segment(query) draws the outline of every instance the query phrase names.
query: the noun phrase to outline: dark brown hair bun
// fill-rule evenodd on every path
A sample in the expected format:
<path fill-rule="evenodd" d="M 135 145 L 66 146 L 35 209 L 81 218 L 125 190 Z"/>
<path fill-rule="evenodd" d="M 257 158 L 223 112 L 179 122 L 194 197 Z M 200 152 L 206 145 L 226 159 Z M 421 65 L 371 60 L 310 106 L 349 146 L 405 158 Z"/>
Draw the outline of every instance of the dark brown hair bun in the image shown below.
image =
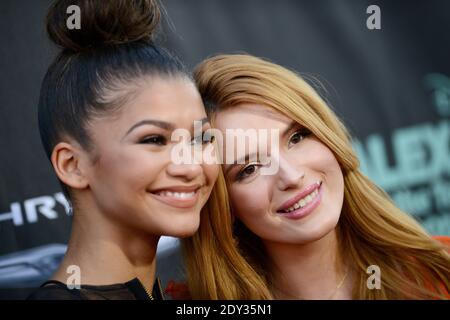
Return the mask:
<path fill-rule="evenodd" d="M 65 49 L 76 52 L 82 51 L 88 48 L 94 48 L 99 46 L 119 44 L 138 41 L 151 41 L 156 28 L 159 24 L 161 13 L 156 0 L 59 0 L 54 2 L 49 11 L 47 17 L 47 31 L 52 41 L 59 46 Z M 69 29 L 67 26 L 67 21 L 70 16 L 67 12 L 67 8 L 72 5 L 77 5 L 80 9 L 80 13 L 81 29 Z"/>

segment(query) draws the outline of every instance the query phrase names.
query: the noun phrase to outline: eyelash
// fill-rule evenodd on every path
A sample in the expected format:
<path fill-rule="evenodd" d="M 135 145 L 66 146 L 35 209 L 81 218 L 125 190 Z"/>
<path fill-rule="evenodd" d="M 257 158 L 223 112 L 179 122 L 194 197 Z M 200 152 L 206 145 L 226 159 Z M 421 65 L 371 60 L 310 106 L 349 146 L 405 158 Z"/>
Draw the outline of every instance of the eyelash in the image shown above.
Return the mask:
<path fill-rule="evenodd" d="M 143 139 L 140 143 L 145 144 L 152 144 L 161 145 L 165 145 L 167 140 L 166 139 L 164 136 L 158 135 L 152 135 L 154 136 L 149 136 Z"/>
<path fill-rule="evenodd" d="M 147 144 L 166 145 L 167 141 L 167 140 L 164 136 L 160 135 L 152 135 L 154 136 L 149 136 L 143 139 L 140 143 L 145 144 Z M 201 138 L 202 144 L 207 144 L 212 143 L 216 140 L 214 135 L 209 135 L 208 133 L 209 139 L 205 140 L 206 132 L 203 132 Z M 192 143 L 198 142 L 199 141 L 199 137 L 195 137 L 197 138 L 192 139 Z"/>
<path fill-rule="evenodd" d="M 236 176 L 236 180 L 239 181 L 240 181 L 246 178 L 252 174 L 254 173 L 254 172 L 246 176 L 244 175 L 244 171 L 250 167 L 260 167 L 263 165 L 256 163 L 252 163 L 250 164 L 249 164 L 240 170 L 238 174 Z M 301 139 L 296 143 L 294 144 L 297 144 L 310 135 L 311 133 L 308 129 L 304 128 L 301 128 L 293 133 L 289 138 L 289 143 L 291 142 L 292 138 L 293 137 L 298 134 L 301 134 Z"/>
<path fill-rule="evenodd" d="M 251 167 L 260 167 L 263 165 L 256 163 L 253 163 L 249 164 L 239 171 L 239 172 L 236 176 L 236 180 L 239 181 L 240 181 L 246 178 L 252 174 L 254 173 L 254 172 L 246 176 L 244 176 L 244 174 L 245 170 Z"/>
<path fill-rule="evenodd" d="M 214 142 L 215 140 L 215 136 L 211 134 L 210 134 L 205 131 L 204 133 L 203 131 L 201 136 L 194 137 L 194 139 L 192 139 L 192 143 L 198 142 L 200 138 L 202 144 L 209 144 Z M 207 137 L 205 140 L 205 136 L 209 137 L 209 140 Z"/>
<path fill-rule="evenodd" d="M 304 128 L 302 128 L 297 130 L 289 137 L 288 142 L 289 144 L 292 140 L 292 136 L 293 137 L 298 134 L 301 134 L 301 138 L 296 144 L 300 142 L 311 134 L 311 133 L 308 129 Z"/>

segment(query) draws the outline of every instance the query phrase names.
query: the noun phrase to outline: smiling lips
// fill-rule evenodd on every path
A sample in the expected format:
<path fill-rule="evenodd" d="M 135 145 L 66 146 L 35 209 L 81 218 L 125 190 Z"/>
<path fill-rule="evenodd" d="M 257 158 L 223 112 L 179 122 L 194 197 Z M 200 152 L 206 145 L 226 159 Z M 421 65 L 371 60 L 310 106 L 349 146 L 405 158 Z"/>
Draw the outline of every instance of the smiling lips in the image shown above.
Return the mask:
<path fill-rule="evenodd" d="M 322 183 L 321 181 L 317 181 L 317 182 L 309 186 L 299 193 L 294 197 L 287 201 L 277 210 L 277 214 L 279 214 L 289 218 L 297 219 L 305 216 L 314 210 L 320 203 L 322 193 L 320 188 Z"/>
<path fill-rule="evenodd" d="M 199 196 L 199 192 L 198 192 L 202 185 L 194 185 L 192 186 L 174 186 L 162 188 L 157 190 L 151 191 L 151 194 L 158 200 L 168 205 L 178 208 L 190 208 L 196 205 Z"/>

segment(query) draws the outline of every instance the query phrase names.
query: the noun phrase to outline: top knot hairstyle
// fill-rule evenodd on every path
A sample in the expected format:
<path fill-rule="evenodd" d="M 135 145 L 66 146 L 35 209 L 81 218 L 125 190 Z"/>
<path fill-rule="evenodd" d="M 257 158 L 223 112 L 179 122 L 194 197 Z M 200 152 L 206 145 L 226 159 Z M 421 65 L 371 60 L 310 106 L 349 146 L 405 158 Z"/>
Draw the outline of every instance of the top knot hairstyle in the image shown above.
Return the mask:
<path fill-rule="evenodd" d="M 39 104 L 38 116 L 41 139 L 47 155 L 50 160 L 53 149 L 57 143 L 68 137 L 72 138 L 88 151 L 92 149 L 92 144 L 87 131 L 87 125 L 92 118 L 102 116 L 115 114 L 127 100 L 136 85 L 144 78 L 159 76 L 164 77 L 182 76 L 191 79 L 188 73 L 178 58 L 165 49 L 156 45 L 153 38 L 160 21 L 161 13 L 156 0 L 60 0 L 54 2 L 47 15 L 47 30 L 51 40 L 62 49 L 49 68 L 42 82 Z M 70 5 L 76 5 L 80 8 L 81 28 L 70 30 L 67 26 L 67 20 L 70 16 L 66 11 Z M 69 191 L 65 185 L 61 184 L 66 197 L 71 201 Z"/>
<path fill-rule="evenodd" d="M 103 45 L 116 45 L 140 41 L 151 41 L 154 33 L 160 21 L 161 13 L 155 0 L 129 1 L 131 0 L 107 0 L 109 1 L 87 0 L 77 1 L 69 0 L 55 1 L 47 16 L 47 32 L 54 43 L 69 51 L 80 52 L 90 48 L 94 48 Z M 81 10 L 81 17 L 80 18 L 82 25 L 80 29 L 68 29 L 66 25 L 66 21 L 68 17 L 67 8 L 74 4 L 79 6 Z"/>

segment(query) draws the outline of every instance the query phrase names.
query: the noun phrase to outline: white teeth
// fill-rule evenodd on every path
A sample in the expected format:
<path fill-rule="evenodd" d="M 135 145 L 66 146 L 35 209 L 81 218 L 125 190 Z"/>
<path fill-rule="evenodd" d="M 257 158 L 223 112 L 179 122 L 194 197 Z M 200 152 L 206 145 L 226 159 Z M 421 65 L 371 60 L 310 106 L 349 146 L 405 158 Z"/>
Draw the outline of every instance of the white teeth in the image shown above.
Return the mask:
<path fill-rule="evenodd" d="M 299 201 L 289 208 L 284 211 L 289 212 L 291 212 L 298 209 L 299 208 L 303 207 L 307 204 L 311 202 L 318 194 L 318 189 L 316 189 L 316 190 L 305 197 L 299 200 Z"/>
<path fill-rule="evenodd" d="M 191 198 L 195 196 L 195 192 L 178 192 L 164 191 L 157 193 L 162 196 L 179 198 L 180 199 L 187 199 Z"/>

